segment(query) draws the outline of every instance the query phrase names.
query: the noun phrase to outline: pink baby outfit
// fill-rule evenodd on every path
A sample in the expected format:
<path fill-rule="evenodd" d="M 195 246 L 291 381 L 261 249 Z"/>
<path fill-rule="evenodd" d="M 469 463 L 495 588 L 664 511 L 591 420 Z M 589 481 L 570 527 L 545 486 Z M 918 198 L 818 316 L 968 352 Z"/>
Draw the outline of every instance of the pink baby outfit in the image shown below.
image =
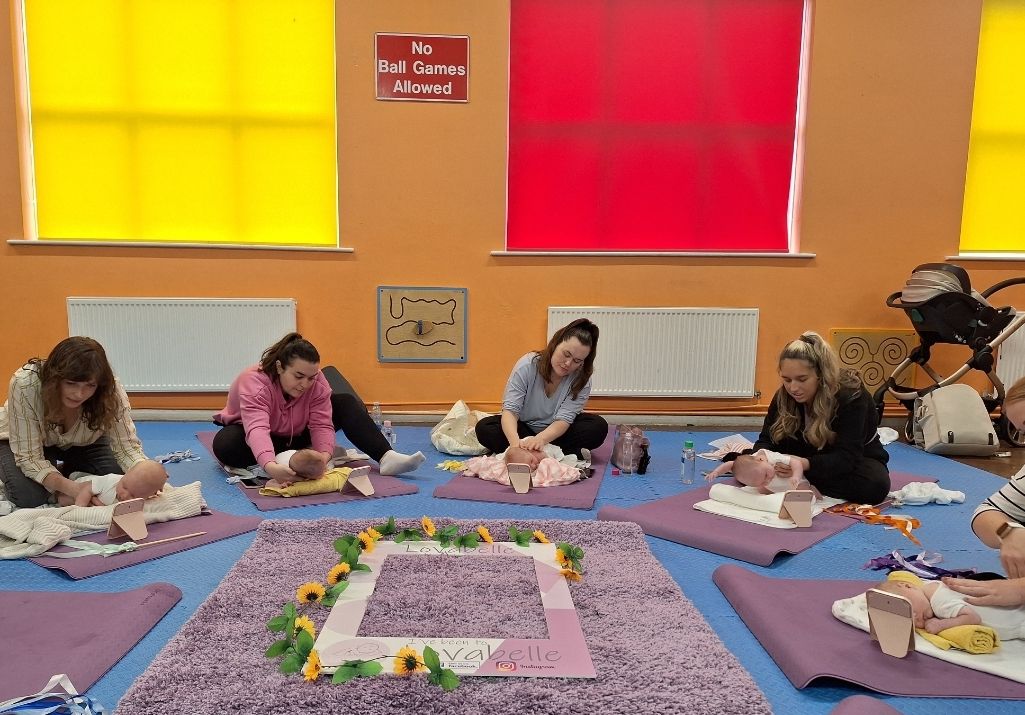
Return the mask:
<path fill-rule="evenodd" d="M 531 475 L 531 482 L 533 487 L 542 487 L 559 486 L 577 481 L 581 475 L 581 471 L 577 468 L 563 463 L 552 457 L 545 457 L 540 462 L 537 468 Z M 504 457 L 499 455 L 474 457 L 469 459 L 463 472 L 463 476 L 476 476 L 482 479 L 499 482 L 504 485 L 510 484 L 507 467 Z"/>

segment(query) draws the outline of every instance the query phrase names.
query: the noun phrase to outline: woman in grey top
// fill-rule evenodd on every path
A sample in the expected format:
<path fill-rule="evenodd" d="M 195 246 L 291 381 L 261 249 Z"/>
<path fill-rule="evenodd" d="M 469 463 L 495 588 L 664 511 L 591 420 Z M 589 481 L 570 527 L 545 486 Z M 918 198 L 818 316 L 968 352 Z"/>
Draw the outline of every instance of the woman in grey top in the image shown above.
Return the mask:
<path fill-rule="evenodd" d="M 485 418 L 476 424 L 476 434 L 481 444 L 493 452 L 501 453 L 510 446 L 517 446 L 532 451 L 541 451 L 546 444 L 555 444 L 565 453 L 579 455 L 582 448 L 595 449 L 603 443 L 608 433 L 608 424 L 601 416 L 581 412 L 591 390 L 590 380 L 599 336 L 598 326 L 586 319 L 577 319 L 554 333 L 545 350 L 527 353 L 517 361 L 506 384 L 501 415 Z"/>

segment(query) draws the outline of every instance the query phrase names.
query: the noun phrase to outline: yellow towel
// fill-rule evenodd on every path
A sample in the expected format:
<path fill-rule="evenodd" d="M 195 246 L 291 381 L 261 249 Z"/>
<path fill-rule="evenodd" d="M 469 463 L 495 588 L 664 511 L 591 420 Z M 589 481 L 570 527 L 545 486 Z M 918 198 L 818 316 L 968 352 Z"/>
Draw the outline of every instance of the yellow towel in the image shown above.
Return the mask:
<path fill-rule="evenodd" d="M 287 487 L 272 487 L 266 486 L 258 490 L 260 494 L 266 496 L 292 497 L 340 491 L 345 485 L 352 469 L 347 467 L 341 467 L 330 470 L 322 477 L 316 480 L 304 480 L 298 481 Z"/>
<path fill-rule="evenodd" d="M 912 584 L 920 588 L 924 583 L 922 579 L 909 571 L 897 570 L 889 573 L 886 580 L 893 581 L 904 581 Z"/>
<path fill-rule="evenodd" d="M 999 639 L 994 630 L 990 627 L 982 625 L 962 625 L 946 629 L 937 634 L 931 634 L 923 629 L 916 630 L 920 635 L 941 649 L 948 650 L 953 647 L 971 654 L 983 654 L 990 653 L 999 648 Z"/>

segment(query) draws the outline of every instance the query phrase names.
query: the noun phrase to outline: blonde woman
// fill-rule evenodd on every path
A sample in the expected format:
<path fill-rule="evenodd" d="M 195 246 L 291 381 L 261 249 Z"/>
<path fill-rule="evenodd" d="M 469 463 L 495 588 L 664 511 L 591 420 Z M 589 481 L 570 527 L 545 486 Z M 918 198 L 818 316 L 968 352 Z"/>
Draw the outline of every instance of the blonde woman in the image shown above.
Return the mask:
<path fill-rule="evenodd" d="M 801 464 L 806 479 L 824 495 L 859 503 L 875 504 L 884 500 L 890 489 L 887 453 L 877 437 L 878 417 L 872 396 L 864 387 L 857 372 L 842 368 L 832 348 L 816 333 L 807 332 L 785 346 L 779 358 L 778 370 L 782 383 L 771 403 L 760 434 L 751 452 L 763 449 L 790 455 Z M 777 475 L 784 478 L 792 477 L 791 464 L 779 463 L 774 468 Z M 733 459 L 737 454 L 725 456 L 723 462 Z"/>

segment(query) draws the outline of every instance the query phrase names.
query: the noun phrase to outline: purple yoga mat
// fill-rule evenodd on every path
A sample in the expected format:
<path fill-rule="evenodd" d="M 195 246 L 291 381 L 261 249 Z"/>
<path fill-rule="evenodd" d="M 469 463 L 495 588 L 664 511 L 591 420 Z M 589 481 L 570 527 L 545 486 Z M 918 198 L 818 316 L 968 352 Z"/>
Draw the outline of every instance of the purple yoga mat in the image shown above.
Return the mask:
<path fill-rule="evenodd" d="M 549 506 L 579 509 L 592 509 L 611 455 L 615 432 L 611 428 L 603 444 L 591 452 L 592 477 L 569 484 L 554 487 L 532 488 L 525 494 L 517 494 L 511 485 L 506 485 L 472 476 L 456 475 L 448 482 L 434 489 L 433 497 L 539 506 Z"/>
<path fill-rule="evenodd" d="M 736 565 L 727 564 L 716 568 L 713 580 L 761 644 L 795 687 L 804 688 L 817 678 L 834 678 L 892 695 L 953 698 L 960 697 L 1012 699 L 1025 699 L 1025 684 L 967 668 L 916 652 L 900 659 L 884 655 L 869 635 L 834 618 L 831 612 L 832 602 L 865 591 L 879 581 L 779 579 L 763 576 Z M 800 614 L 799 618 L 788 617 L 779 608 L 784 603 L 789 614 Z"/>
<path fill-rule="evenodd" d="M 379 475 L 376 470 L 377 466 L 365 461 L 351 462 L 351 466 L 371 466 L 370 480 L 376 492 L 368 498 L 352 489 L 341 492 L 333 492 L 295 497 L 264 496 L 259 494 L 259 489 L 246 488 L 241 485 L 236 485 L 239 491 L 261 511 L 267 511 L 295 507 L 326 504 L 413 494 L 419 491 L 415 485 L 396 477 Z M 216 431 L 197 432 L 197 438 L 213 457 L 212 442 Z"/>
<path fill-rule="evenodd" d="M 834 709 L 830 711 L 830 715 L 901 715 L 900 711 L 880 700 L 866 695 L 857 695 L 844 698 Z"/>
<path fill-rule="evenodd" d="M 43 567 L 62 571 L 72 579 L 81 579 L 112 571 L 244 533 L 255 530 L 263 518 L 259 516 L 239 516 L 211 510 L 197 516 L 164 522 L 147 524 L 148 536 L 140 544 L 165 538 L 198 532 L 207 532 L 202 535 L 173 541 L 107 557 L 92 555 L 73 558 L 59 558 L 51 556 L 38 556 L 29 560 Z M 105 531 L 74 538 L 78 540 L 89 541 L 104 544 L 126 542 L 125 538 L 109 539 Z M 66 547 L 58 546 L 53 551 L 71 551 Z"/>
<path fill-rule="evenodd" d="M 0 701 L 37 693 L 54 674 L 65 673 L 79 692 L 84 693 L 137 643 L 183 596 L 176 586 L 166 583 L 154 583 L 131 591 L 112 593 L 89 593 L 10 591 L 0 591 L 0 631 L 3 635 L 4 665 L 0 669 Z"/>
<path fill-rule="evenodd" d="M 639 524 L 646 534 L 762 566 L 768 566 L 781 553 L 796 554 L 858 522 L 854 519 L 831 513 L 823 513 L 815 517 L 810 528 L 777 529 L 693 509 L 695 503 L 708 499 L 709 487 L 702 487 L 669 497 L 632 507 L 603 506 L 596 518 L 607 521 L 630 521 Z M 897 490 L 912 481 L 937 481 L 932 478 L 894 472 L 891 476 L 891 486 Z"/>

